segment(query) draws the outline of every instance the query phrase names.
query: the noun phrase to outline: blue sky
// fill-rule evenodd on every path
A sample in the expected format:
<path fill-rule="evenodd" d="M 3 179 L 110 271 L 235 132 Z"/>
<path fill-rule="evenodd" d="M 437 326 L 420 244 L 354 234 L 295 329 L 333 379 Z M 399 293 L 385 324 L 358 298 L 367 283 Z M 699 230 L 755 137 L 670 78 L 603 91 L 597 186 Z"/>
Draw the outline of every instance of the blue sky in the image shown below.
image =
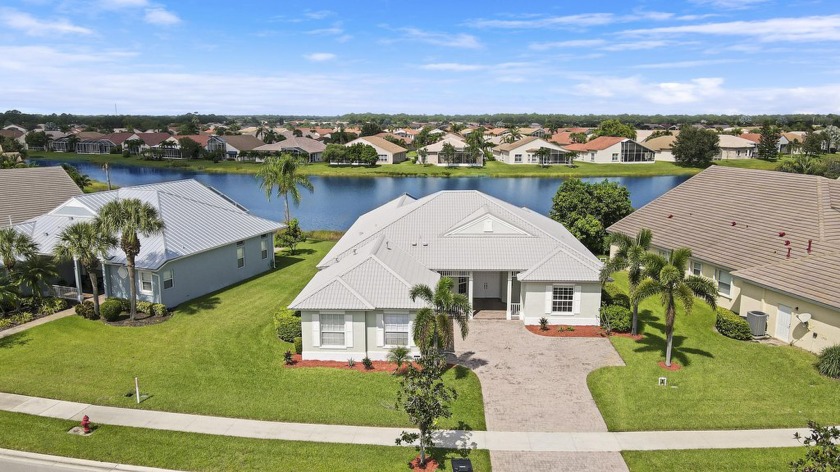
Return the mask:
<path fill-rule="evenodd" d="M 193 0 L 4 0 L 0 6 L 0 108 L 30 112 L 113 113 L 115 103 L 120 114 L 176 114 L 190 112 L 229 114 L 261 113 L 329 115 L 351 112 L 462 113 L 526 112 L 584 114 L 591 113 L 837 113 L 840 109 L 840 65 L 836 46 L 840 40 L 840 6 L 836 0 L 732 0 L 555 2 L 537 1 L 427 2 L 385 1 L 299 2 L 265 1 L 213 2 Z"/>

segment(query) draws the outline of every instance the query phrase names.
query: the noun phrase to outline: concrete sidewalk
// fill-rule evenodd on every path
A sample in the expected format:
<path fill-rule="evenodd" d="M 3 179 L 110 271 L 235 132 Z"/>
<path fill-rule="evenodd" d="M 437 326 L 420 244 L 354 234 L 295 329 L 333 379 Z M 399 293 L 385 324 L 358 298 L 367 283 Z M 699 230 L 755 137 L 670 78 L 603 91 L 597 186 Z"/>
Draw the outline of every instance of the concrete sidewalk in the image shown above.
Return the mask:
<path fill-rule="evenodd" d="M 101 406 L 5 393 L 0 393 L 0 410 L 77 421 L 87 414 L 93 423 L 164 430 L 250 438 L 393 446 L 395 439 L 405 428 L 397 428 L 293 423 L 240 419 Z M 787 429 L 696 431 L 605 432 L 515 432 L 493 431 L 439 431 L 438 438 L 440 446 L 450 448 L 472 448 L 499 451 L 565 452 L 615 452 L 627 450 L 666 450 L 795 447 L 802 445 L 793 438 L 794 432 L 806 435 L 810 432 L 807 428 Z"/>
<path fill-rule="evenodd" d="M 48 471 L 103 472 L 121 471 L 126 472 L 173 472 L 168 469 L 163 469 L 104 462 L 27 452 L 5 449 L 0 449 L 0 470 L 11 472 L 23 471 L 32 472 Z"/>

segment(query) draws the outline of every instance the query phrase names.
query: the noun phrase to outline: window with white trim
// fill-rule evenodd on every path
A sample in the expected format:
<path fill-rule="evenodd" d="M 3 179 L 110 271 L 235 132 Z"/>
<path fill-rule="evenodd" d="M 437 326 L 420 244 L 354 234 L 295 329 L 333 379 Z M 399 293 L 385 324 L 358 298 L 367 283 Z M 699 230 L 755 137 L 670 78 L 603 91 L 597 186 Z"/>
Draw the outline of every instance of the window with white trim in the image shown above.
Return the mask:
<path fill-rule="evenodd" d="M 174 273 L 172 269 L 163 271 L 162 276 L 163 281 L 162 284 L 164 289 L 170 289 L 175 285 L 173 280 L 174 276 Z"/>
<path fill-rule="evenodd" d="M 139 284 L 141 293 L 150 294 L 153 292 L 152 279 L 152 273 L 148 271 L 139 271 Z"/>
<path fill-rule="evenodd" d="M 716 276 L 718 284 L 718 291 L 720 295 L 727 296 L 731 296 L 731 286 L 732 280 L 731 275 L 727 270 L 718 269 Z"/>
<path fill-rule="evenodd" d="M 611 160 L 613 162 L 618 162 L 619 160 L 619 153 L 612 153 Z"/>
<path fill-rule="evenodd" d="M 245 259 L 244 244 L 243 240 L 236 243 L 237 268 L 243 268 L 245 265 Z"/>
<path fill-rule="evenodd" d="M 701 276 L 702 274 L 702 263 L 693 260 L 692 265 L 692 274 L 696 276 Z"/>
<path fill-rule="evenodd" d="M 268 239 L 267 234 L 262 234 L 261 237 L 260 248 L 261 246 L 261 258 L 265 260 L 268 256 Z"/>
<path fill-rule="evenodd" d="M 381 154 L 377 156 L 378 160 L 378 162 L 388 162 L 388 155 L 386 154 Z"/>
<path fill-rule="evenodd" d="M 342 314 L 320 314 L 320 326 L 321 346 L 345 347 L 345 316 Z"/>
<path fill-rule="evenodd" d="M 409 314 L 386 314 L 384 315 L 385 345 L 390 346 L 407 346 L 409 339 Z"/>
<path fill-rule="evenodd" d="M 552 313 L 569 313 L 573 312 L 574 298 L 574 286 L 553 286 L 552 295 Z"/>
<path fill-rule="evenodd" d="M 514 157 L 514 162 L 517 163 L 521 163 L 522 161 L 522 155 L 520 154 L 515 154 Z"/>

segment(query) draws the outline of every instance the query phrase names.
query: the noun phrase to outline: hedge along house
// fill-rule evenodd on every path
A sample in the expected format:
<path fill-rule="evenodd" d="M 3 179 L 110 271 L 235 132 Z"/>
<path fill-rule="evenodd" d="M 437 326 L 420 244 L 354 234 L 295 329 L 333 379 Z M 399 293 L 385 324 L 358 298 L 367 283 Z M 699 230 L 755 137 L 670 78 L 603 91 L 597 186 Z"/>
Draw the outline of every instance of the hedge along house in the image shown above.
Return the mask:
<path fill-rule="evenodd" d="M 814 352 L 840 341 L 840 181 L 815 176 L 717 166 L 712 166 L 611 226 L 608 231 L 634 236 L 643 227 L 653 231 L 653 250 L 665 255 L 676 247 L 689 247 L 693 255 L 688 268 L 690 273 L 707 277 L 718 283 L 718 304 L 744 316 L 750 311 L 762 311 L 768 315 L 767 335 Z"/>
<path fill-rule="evenodd" d="M 115 199 L 135 198 L 154 206 L 165 224 L 164 233 L 147 238 L 140 235 L 141 250 L 135 261 L 138 299 L 173 306 L 228 286 L 267 271 L 274 266 L 273 236 L 275 232 L 283 228 L 282 224 L 250 215 L 246 209 L 221 193 L 194 180 L 184 180 L 164 183 L 123 188 L 116 190 L 73 197 L 46 214 L 15 226 L 18 231 L 30 235 L 39 246 L 39 251 L 45 255 L 51 255 L 63 229 L 77 221 L 92 220 L 103 205 Z M 109 297 L 129 298 L 130 288 L 124 253 L 116 247 L 102 263 L 103 293 Z M 59 267 L 63 278 L 76 281 L 77 287 L 87 279 L 71 262 Z"/>
<path fill-rule="evenodd" d="M 577 325 L 598 325 L 601 290 L 598 277 L 602 263 L 559 223 L 529 209 L 518 207 L 476 191 L 442 191 L 420 199 L 404 195 L 361 216 L 318 265 L 319 271 L 288 308 L 301 311 L 303 327 L 303 355 L 305 359 L 338 360 L 369 358 L 384 360 L 390 347 L 407 345 L 416 353 L 410 335 L 415 314 L 423 305 L 410 300 L 410 288 L 417 284 L 435 285 L 442 275 L 454 280 L 454 290 L 467 296 L 475 309 L 497 310 L 504 318 L 534 325 L 544 316 L 552 324 Z"/>

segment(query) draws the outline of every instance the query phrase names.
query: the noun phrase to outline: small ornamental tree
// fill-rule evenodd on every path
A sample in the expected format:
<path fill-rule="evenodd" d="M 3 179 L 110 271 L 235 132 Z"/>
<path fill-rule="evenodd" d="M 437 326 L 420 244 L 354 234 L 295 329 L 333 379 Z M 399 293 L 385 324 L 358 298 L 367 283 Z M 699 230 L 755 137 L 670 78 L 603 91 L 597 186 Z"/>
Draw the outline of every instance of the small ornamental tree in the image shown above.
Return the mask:
<path fill-rule="evenodd" d="M 452 416 L 450 406 L 451 402 L 457 399 L 457 392 L 452 388 L 445 385 L 441 379 L 446 366 L 445 360 L 435 349 L 420 357 L 419 367 L 409 363 L 405 374 L 401 380 L 401 386 L 397 394 L 396 408 L 404 410 L 408 414 L 410 422 L 419 429 L 419 433 L 411 433 L 403 431 L 396 441 L 397 446 L 406 443 L 411 444 L 419 440 L 420 466 L 423 467 L 427 463 L 426 450 L 434 445 L 432 434 L 438 427 L 438 420 L 442 418 L 448 418 Z"/>
<path fill-rule="evenodd" d="M 781 133 L 780 130 L 769 122 L 765 122 L 762 126 L 760 132 L 760 139 L 757 148 L 757 157 L 764 160 L 774 160 L 778 158 L 778 143 L 781 137 Z"/>
<path fill-rule="evenodd" d="M 299 243 L 304 241 L 305 237 L 299 225 L 297 218 L 293 218 L 288 224 L 286 228 L 279 233 L 279 242 L 284 246 L 289 248 L 291 254 L 296 254 L 296 248 Z"/>
<path fill-rule="evenodd" d="M 672 152 L 677 163 L 688 166 L 703 167 L 709 165 L 716 155 L 720 154 L 719 141 L 719 137 L 716 132 L 691 126 L 683 126 L 672 147 Z"/>
<path fill-rule="evenodd" d="M 833 471 L 840 470 L 840 446 L 837 444 L 840 439 L 840 429 L 832 426 L 828 427 L 822 427 L 813 421 L 809 421 L 808 426 L 812 431 L 810 435 L 804 439 L 797 433 L 794 434 L 794 438 L 803 442 L 806 447 L 806 452 L 805 457 L 790 463 L 791 470 L 795 472 L 812 472 Z"/>

